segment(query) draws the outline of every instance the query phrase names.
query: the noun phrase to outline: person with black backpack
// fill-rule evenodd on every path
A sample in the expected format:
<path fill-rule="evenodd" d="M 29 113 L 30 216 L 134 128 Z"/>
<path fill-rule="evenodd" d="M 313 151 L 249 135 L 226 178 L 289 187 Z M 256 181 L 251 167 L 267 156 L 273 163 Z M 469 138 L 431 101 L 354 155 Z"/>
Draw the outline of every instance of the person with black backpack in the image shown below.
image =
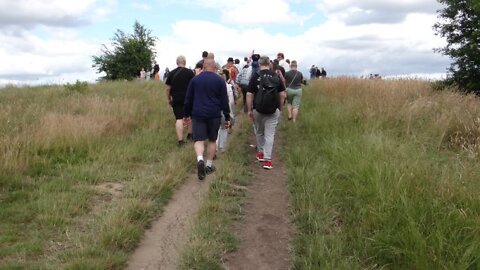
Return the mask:
<path fill-rule="evenodd" d="M 284 102 L 286 97 L 285 90 L 285 86 L 277 74 L 270 69 L 270 59 L 266 56 L 261 56 L 258 61 L 260 70 L 258 74 L 254 72 L 250 81 L 247 96 L 248 115 L 254 121 L 257 150 L 256 160 L 263 162 L 263 169 L 273 169 L 272 156 L 276 128 L 279 122 L 281 106 Z"/>

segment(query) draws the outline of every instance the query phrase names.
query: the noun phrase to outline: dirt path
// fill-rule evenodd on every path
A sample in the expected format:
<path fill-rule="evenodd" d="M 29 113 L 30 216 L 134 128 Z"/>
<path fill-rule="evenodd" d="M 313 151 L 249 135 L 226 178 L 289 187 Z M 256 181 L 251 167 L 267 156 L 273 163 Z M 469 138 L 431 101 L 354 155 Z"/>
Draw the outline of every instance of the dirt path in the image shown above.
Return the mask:
<path fill-rule="evenodd" d="M 132 270 L 155 270 L 160 269 L 165 270 L 176 269 L 178 259 L 181 254 L 182 247 L 187 243 L 190 230 L 196 217 L 204 196 L 208 190 L 209 183 L 207 178 L 203 181 L 199 181 L 195 172 L 189 177 L 179 190 L 176 190 L 160 218 L 152 224 L 151 228 L 145 232 L 144 238 L 136 250 L 130 257 L 127 269 Z"/>
<path fill-rule="evenodd" d="M 280 159 L 275 146 L 274 157 L 274 170 L 266 170 L 262 168 L 261 163 L 252 161 L 252 169 L 255 176 L 252 183 L 249 187 L 249 193 L 245 207 L 245 221 L 241 224 L 237 224 L 234 229 L 236 235 L 240 236 L 241 242 L 240 246 L 237 251 L 227 255 L 225 266 L 226 269 L 235 270 L 243 269 L 270 270 L 290 269 L 292 264 L 290 258 L 290 243 L 293 233 L 293 227 L 290 222 L 289 203 L 289 193 L 287 185 L 287 178 L 284 165 Z M 252 136 L 249 141 L 254 141 Z M 279 145 L 278 141 L 274 144 Z"/>

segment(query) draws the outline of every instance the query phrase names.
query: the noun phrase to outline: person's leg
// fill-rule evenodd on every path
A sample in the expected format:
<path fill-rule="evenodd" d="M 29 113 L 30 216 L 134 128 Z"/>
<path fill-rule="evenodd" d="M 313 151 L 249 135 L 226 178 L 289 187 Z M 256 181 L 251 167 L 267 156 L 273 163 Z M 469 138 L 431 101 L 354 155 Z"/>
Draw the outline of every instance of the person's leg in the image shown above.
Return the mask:
<path fill-rule="evenodd" d="M 296 120 L 298 116 L 299 110 L 296 108 L 295 107 L 292 111 L 292 121 L 295 122 L 296 122 Z"/>
<path fill-rule="evenodd" d="M 175 128 L 177 139 L 179 145 L 180 147 L 183 143 L 183 106 L 173 105 L 172 107 L 176 120 L 175 124 Z"/>
<path fill-rule="evenodd" d="M 222 118 L 214 118 L 216 119 L 212 119 L 206 120 L 207 126 L 207 136 L 208 140 L 207 143 L 206 160 L 207 158 L 206 167 L 206 173 L 209 174 L 215 171 L 215 169 L 213 166 L 213 159 L 215 155 L 216 149 L 216 141 L 218 138 L 218 132 L 220 127 L 221 119 Z"/>
<path fill-rule="evenodd" d="M 192 139 L 193 141 L 192 130 L 192 125 L 190 124 L 187 126 L 186 127 L 188 132 L 187 135 L 187 140 L 191 141 Z"/>
<path fill-rule="evenodd" d="M 205 150 L 204 141 L 197 141 L 194 144 L 195 155 L 196 154 L 198 160 L 203 160 L 204 150 Z"/>
<path fill-rule="evenodd" d="M 264 130 L 265 128 L 264 143 L 264 152 L 263 150 L 265 160 L 271 160 L 272 158 L 272 154 L 276 129 L 277 126 L 279 122 L 280 112 L 278 109 L 274 114 L 268 116 L 265 120 L 265 125 Z"/>
<path fill-rule="evenodd" d="M 183 120 L 181 119 L 177 119 L 175 125 L 176 133 L 178 142 L 179 141 L 183 141 Z"/>
<path fill-rule="evenodd" d="M 288 88 L 287 89 L 287 107 L 288 119 L 291 120 L 293 116 L 293 112 L 292 111 L 293 107 L 292 106 L 294 91 L 292 89 Z"/>
<path fill-rule="evenodd" d="M 264 153 L 265 136 L 264 137 L 265 133 L 264 119 L 264 115 L 254 110 L 254 124 L 256 140 L 257 153 Z"/>
<path fill-rule="evenodd" d="M 241 86 L 242 93 L 243 105 L 243 109 L 244 113 L 247 113 L 248 111 L 246 102 L 246 98 L 248 86 L 246 85 L 241 85 L 240 88 Z"/>
<path fill-rule="evenodd" d="M 205 147 L 204 142 L 207 138 L 207 126 L 204 120 L 192 119 L 192 126 L 194 145 L 194 150 L 197 157 L 197 175 L 199 180 L 203 180 L 206 175 L 204 157 L 203 158 Z"/>
<path fill-rule="evenodd" d="M 216 150 L 216 143 L 217 142 L 208 140 L 207 143 L 207 148 L 206 157 L 207 161 L 212 160 L 215 154 Z"/>
<path fill-rule="evenodd" d="M 301 105 L 302 89 L 300 88 L 295 91 L 295 93 L 292 104 L 293 108 L 293 122 L 296 122 L 297 116 L 298 118 L 300 103 Z"/>

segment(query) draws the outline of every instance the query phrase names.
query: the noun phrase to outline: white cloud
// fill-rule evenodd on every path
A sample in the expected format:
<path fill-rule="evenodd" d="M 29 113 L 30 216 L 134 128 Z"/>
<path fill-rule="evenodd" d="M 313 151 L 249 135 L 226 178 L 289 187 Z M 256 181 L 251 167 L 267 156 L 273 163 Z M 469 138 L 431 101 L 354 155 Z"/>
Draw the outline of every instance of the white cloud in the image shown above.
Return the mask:
<path fill-rule="evenodd" d="M 287 1 L 279 0 L 262 1 L 252 0 L 246 0 L 239 4 L 233 5 L 234 2 L 230 2 L 232 6 L 222 9 L 222 21 L 225 22 L 235 24 L 301 24 L 312 16 L 310 15 L 299 15 L 291 11 L 290 6 Z"/>
<path fill-rule="evenodd" d="M 35 81 L 46 81 L 60 83 L 71 78 L 68 74 L 84 74 L 76 79 L 80 79 L 94 81 L 96 76 L 91 68 L 91 60 L 90 56 L 96 53 L 98 49 L 97 47 L 79 39 L 72 32 L 68 31 L 61 33 L 63 31 L 57 28 L 56 35 L 49 39 L 44 40 L 35 35 L 25 31 L 15 35 L 0 35 L 0 43 L 10 45 L 0 47 L 0 58 L 2 61 L 0 64 L 0 79 L 10 82 L 27 81 L 31 83 L 35 83 Z"/>
<path fill-rule="evenodd" d="M 95 2 L 95 0 L 74 1 L 67 4 L 61 0 L 18 0 L 14 1 L 0 1 L 0 25 L 20 25 L 30 27 L 35 24 L 56 25 L 70 25 L 81 24 L 83 20 L 82 16 Z"/>
<path fill-rule="evenodd" d="M 297 60 L 302 71 L 306 72 L 312 64 L 325 67 L 330 75 L 362 75 L 372 73 L 379 73 L 383 75 L 392 75 L 434 73 L 443 73 L 449 62 L 447 58 L 433 52 L 432 49 L 443 46 L 445 41 L 433 35 L 431 26 L 435 21 L 435 16 L 426 14 L 409 14 L 403 23 L 389 24 L 370 24 L 350 26 L 336 19 L 332 19 L 297 36 L 289 36 L 282 34 L 271 35 L 260 28 L 253 28 L 246 30 L 236 30 L 215 23 L 196 21 L 180 21 L 173 25 L 173 35 L 162 38 L 157 48 L 159 61 L 163 68 L 168 65 L 170 69 L 175 65 L 175 57 L 181 53 L 187 56 L 188 65 L 194 66 L 195 62 L 199 60 L 202 50 L 215 52 L 217 61 L 223 64 L 229 56 L 240 58 L 250 54 L 251 50 L 274 57 L 278 51 L 285 52 L 286 58 Z"/>
<path fill-rule="evenodd" d="M 395 0 L 384 0 L 380 1 L 374 0 L 364 0 L 360 1 L 348 0 L 337 0 L 335 1 L 327 1 L 317 4 L 318 9 L 328 16 L 331 19 L 335 19 L 343 21 L 348 25 L 353 25 L 373 23 L 395 23 L 402 22 L 408 15 L 413 13 L 430 14 L 434 14 L 441 6 L 438 2 L 431 0 L 405 0 L 401 1 Z"/>
<path fill-rule="evenodd" d="M 231 0 L 227 1 L 223 0 L 185 0 L 181 1 L 171 0 L 162 0 L 162 4 L 181 4 L 190 6 L 195 5 L 202 7 L 214 9 L 219 11 L 221 15 L 221 19 L 223 23 L 231 25 L 248 25 L 271 24 L 294 24 L 301 25 L 307 20 L 312 17 L 314 11 L 310 14 L 297 14 L 291 10 L 291 2 L 295 2 L 297 1 L 281 0 L 264 0 L 260 1 L 256 0 Z"/>

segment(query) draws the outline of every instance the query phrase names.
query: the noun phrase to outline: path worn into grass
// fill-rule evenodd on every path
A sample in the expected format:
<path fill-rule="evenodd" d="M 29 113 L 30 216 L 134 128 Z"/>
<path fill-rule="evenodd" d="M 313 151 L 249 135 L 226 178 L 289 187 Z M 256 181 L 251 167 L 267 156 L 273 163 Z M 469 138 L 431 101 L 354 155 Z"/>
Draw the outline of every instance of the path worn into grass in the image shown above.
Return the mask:
<path fill-rule="evenodd" d="M 160 269 L 165 270 L 176 269 L 177 265 L 183 246 L 187 243 L 191 228 L 199 210 L 204 196 L 208 190 L 209 182 L 209 176 L 203 181 L 199 181 L 196 174 L 190 175 L 186 181 L 179 189 L 174 191 L 174 194 L 168 204 L 164 209 L 162 216 L 152 224 L 151 228 L 146 231 L 143 239 L 136 250 L 130 257 L 127 269 L 132 270 L 155 270 Z"/>
<path fill-rule="evenodd" d="M 247 197 L 245 208 L 245 219 L 243 223 L 234 226 L 235 234 L 240 237 L 241 242 L 238 250 L 227 255 L 225 267 L 230 270 L 248 269 L 265 270 L 273 270 L 290 269 L 292 265 L 290 255 L 290 244 L 293 233 L 293 227 L 290 222 L 289 201 L 289 193 L 287 185 L 287 178 L 284 165 L 277 150 L 277 146 L 275 146 L 274 157 L 274 170 L 266 170 L 262 168 L 262 163 L 252 161 L 252 169 L 254 173 L 254 178 L 249 188 L 249 194 Z M 280 145 L 277 137 L 274 145 Z M 253 142 L 253 135 L 248 139 Z M 252 160 L 255 154 L 252 149 Z"/>

